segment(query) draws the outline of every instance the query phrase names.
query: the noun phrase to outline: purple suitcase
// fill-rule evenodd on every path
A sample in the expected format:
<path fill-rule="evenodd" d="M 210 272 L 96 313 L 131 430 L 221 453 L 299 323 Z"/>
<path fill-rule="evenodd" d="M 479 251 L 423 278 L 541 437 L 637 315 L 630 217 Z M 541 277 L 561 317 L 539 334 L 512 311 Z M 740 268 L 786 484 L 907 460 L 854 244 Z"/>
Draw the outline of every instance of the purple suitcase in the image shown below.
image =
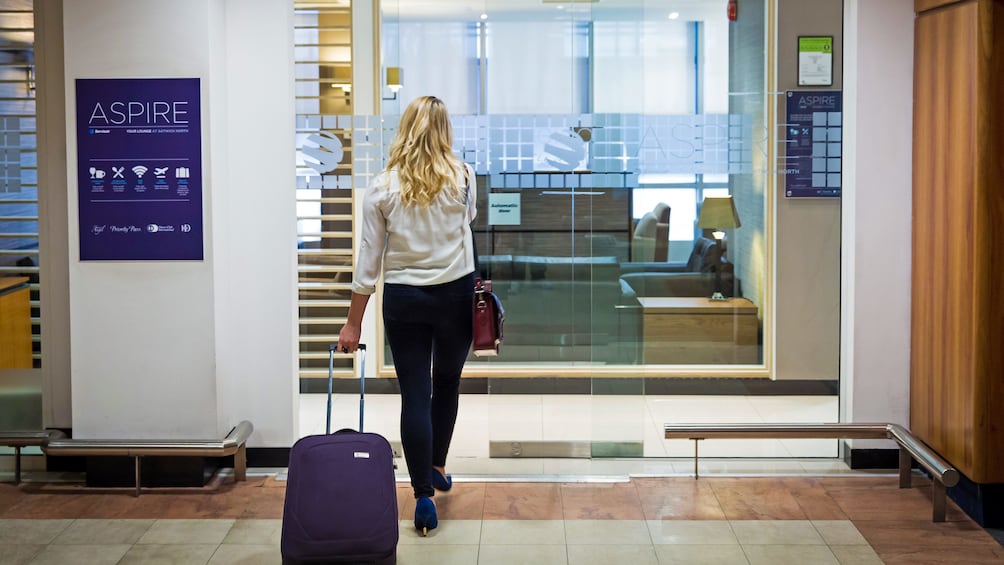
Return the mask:
<path fill-rule="evenodd" d="M 387 440 L 378 434 L 362 432 L 365 379 L 365 346 L 360 343 L 361 359 L 360 431 L 341 430 L 330 435 L 331 401 L 334 344 L 329 347 L 329 375 L 326 434 L 303 437 L 291 448 L 282 524 L 281 551 L 284 564 L 313 563 L 375 562 L 391 564 L 396 562 L 396 548 L 399 537 L 396 483 L 392 448 Z"/>

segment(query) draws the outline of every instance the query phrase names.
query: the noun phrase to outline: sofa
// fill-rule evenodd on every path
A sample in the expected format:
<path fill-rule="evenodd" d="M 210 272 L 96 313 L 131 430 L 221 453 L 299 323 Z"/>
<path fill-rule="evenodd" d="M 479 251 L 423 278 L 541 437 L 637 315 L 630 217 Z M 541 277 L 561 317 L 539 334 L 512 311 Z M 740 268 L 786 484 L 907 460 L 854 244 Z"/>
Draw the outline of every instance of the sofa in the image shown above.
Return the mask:
<path fill-rule="evenodd" d="M 618 336 L 622 343 L 622 355 L 635 360 L 640 359 L 640 339 L 642 331 L 642 312 L 638 297 L 709 297 L 717 290 L 727 297 L 741 296 L 741 283 L 734 275 L 734 265 L 723 258 L 719 245 L 715 240 L 699 236 L 695 241 L 687 263 L 651 262 L 634 262 L 621 264 L 620 282 L 621 294 L 617 307 L 618 317 Z"/>
<path fill-rule="evenodd" d="M 613 256 L 561 257 L 518 255 L 486 255 L 479 258 L 482 274 L 490 279 L 506 310 L 504 355 L 498 361 L 582 361 L 608 363 L 634 363 L 641 329 L 641 312 L 638 296 L 711 296 L 715 286 L 715 270 L 721 270 L 726 287 L 738 289 L 731 264 L 723 260 L 714 240 L 702 237 L 696 240 L 689 260 L 685 263 L 671 263 L 662 261 L 622 262 Z M 726 295 L 738 295 L 732 291 L 726 291 Z"/>
<path fill-rule="evenodd" d="M 664 262 L 668 260 L 669 226 L 671 209 L 666 203 L 659 203 L 653 210 L 643 215 L 638 221 L 632 234 L 631 245 L 631 261 L 659 261 Z"/>

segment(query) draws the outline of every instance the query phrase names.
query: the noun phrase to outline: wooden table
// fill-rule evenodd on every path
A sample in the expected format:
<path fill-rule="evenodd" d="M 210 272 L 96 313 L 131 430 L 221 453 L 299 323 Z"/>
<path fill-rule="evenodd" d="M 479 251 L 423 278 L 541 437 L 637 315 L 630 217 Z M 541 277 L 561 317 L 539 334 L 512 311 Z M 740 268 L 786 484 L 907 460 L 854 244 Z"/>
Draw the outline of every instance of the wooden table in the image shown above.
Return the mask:
<path fill-rule="evenodd" d="M 642 333 L 644 362 L 657 364 L 759 364 L 759 348 L 757 307 L 746 298 L 733 298 L 723 301 L 715 301 L 701 297 L 638 297 L 643 311 L 643 324 Z"/>
<path fill-rule="evenodd" d="M 30 304 L 30 291 L 27 277 L 5 277 L 0 279 L 0 369 L 13 368 L 32 368 L 32 336 Z"/>

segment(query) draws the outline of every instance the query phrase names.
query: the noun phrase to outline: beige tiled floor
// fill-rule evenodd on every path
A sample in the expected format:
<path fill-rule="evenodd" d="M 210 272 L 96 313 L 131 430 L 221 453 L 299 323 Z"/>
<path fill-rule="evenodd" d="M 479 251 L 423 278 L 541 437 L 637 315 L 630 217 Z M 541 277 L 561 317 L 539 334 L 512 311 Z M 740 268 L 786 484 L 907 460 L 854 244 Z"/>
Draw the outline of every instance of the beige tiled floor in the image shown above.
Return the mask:
<path fill-rule="evenodd" d="M 835 397 L 584 397 L 465 395 L 449 465 L 458 483 L 451 492 L 436 495 L 441 525 L 426 538 L 417 536 L 410 519 L 415 507 L 401 459 L 398 490 L 401 535 L 397 556 L 400 564 L 501 564 L 783 564 L 960 563 L 1004 563 L 1004 549 L 950 502 L 947 523 L 930 523 L 930 482 L 915 475 L 913 488 L 899 490 L 895 475 L 853 472 L 836 457 L 836 442 L 702 442 L 701 480 L 693 481 L 693 444 L 663 441 L 660 429 L 665 422 L 835 422 L 838 406 Z M 19 487 L 0 483 L 0 564 L 238 564 L 278 563 L 285 470 L 254 470 L 248 481 L 205 489 L 152 492 L 137 498 L 126 492 L 102 493 L 58 481 L 47 484 L 41 472 Z M 644 441 L 646 459 L 491 459 L 487 452 L 489 440 L 596 439 Z M 366 427 L 396 441 L 399 401 L 396 395 L 369 395 Z M 302 395 L 300 435 L 324 431 L 324 395 Z M 336 397 L 334 427 L 356 427 L 358 399 L 353 394 Z"/>
<path fill-rule="evenodd" d="M 441 527 L 421 538 L 411 525 L 415 504 L 409 485 L 397 485 L 400 528 L 399 563 L 462 564 L 696 563 L 847 564 L 896 563 L 1004 563 L 1004 548 L 949 501 L 946 523 L 931 523 L 930 481 L 917 474 L 910 488 L 899 488 L 897 477 L 851 474 L 820 477 L 711 477 L 697 481 L 683 477 L 639 477 L 620 482 L 458 482 L 450 492 L 436 495 Z M 275 474 L 255 472 L 242 482 L 225 481 L 203 489 L 153 489 L 136 498 L 129 489 L 90 489 L 78 484 L 39 482 L 35 476 L 20 486 L 0 483 L 0 564 L 159 563 L 171 564 L 278 563 L 285 485 Z"/>
<path fill-rule="evenodd" d="M 768 563 L 774 565 L 816 563 L 882 563 L 851 521 L 748 521 L 708 520 L 704 521 L 622 520 L 445 520 L 425 538 L 419 536 L 408 520 L 401 521 L 398 563 L 405 565 L 418 563 L 453 564 L 573 564 Z M 280 520 L 172 519 L 140 520 L 27 520 L 0 520 L 0 530 L 9 532 L 0 546 L 0 564 L 128 564 L 132 563 L 199 564 L 275 564 L 280 562 L 279 544 Z"/>

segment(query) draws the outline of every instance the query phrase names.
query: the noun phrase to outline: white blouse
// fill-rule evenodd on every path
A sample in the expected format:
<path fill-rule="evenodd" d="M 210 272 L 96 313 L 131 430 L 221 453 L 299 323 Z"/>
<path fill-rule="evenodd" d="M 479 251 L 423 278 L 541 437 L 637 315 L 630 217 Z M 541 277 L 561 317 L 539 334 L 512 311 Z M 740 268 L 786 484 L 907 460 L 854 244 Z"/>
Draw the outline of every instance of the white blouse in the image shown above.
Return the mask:
<path fill-rule="evenodd" d="M 405 205 L 400 197 L 401 187 L 396 169 L 377 175 L 366 190 L 363 200 L 361 239 L 352 287 L 353 293 L 374 294 L 382 269 L 385 283 L 425 286 L 451 282 L 474 271 L 473 241 L 469 223 L 476 217 L 476 184 L 473 169 L 465 163 L 470 184 L 467 194 L 462 189 L 457 196 L 443 190 L 429 206 Z M 457 186 L 464 187 L 463 175 L 458 175 Z"/>

